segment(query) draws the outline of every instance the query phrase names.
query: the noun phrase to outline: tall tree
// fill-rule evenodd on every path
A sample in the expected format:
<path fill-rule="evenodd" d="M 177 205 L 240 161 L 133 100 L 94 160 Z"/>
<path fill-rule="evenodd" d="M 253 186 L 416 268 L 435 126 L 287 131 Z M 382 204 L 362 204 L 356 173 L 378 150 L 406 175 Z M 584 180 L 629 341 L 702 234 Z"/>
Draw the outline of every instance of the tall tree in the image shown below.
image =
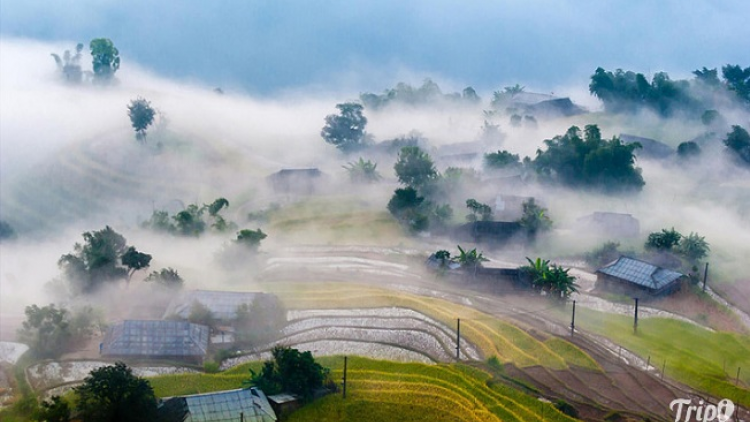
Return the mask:
<path fill-rule="evenodd" d="M 130 368 L 122 362 L 118 362 L 113 365 L 101 367 L 92 371 L 85 379 L 81 386 L 74 388 L 77 398 L 77 410 L 80 418 L 85 422 L 151 422 L 157 420 L 157 401 L 153 389 L 147 380 L 135 376 Z"/>
<path fill-rule="evenodd" d="M 136 99 L 131 101 L 128 107 L 128 116 L 130 117 L 131 123 L 136 133 L 136 140 L 146 143 L 146 129 L 153 123 L 156 112 L 149 102 L 143 98 L 139 97 Z"/>
<path fill-rule="evenodd" d="M 129 283 L 134 273 L 139 270 L 150 267 L 149 266 L 152 256 L 148 254 L 137 251 L 135 247 L 131 246 L 121 255 L 121 262 L 127 269 L 127 282 Z"/>
<path fill-rule="evenodd" d="M 723 141 L 723 142 L 730 150 L 747 163 L 750 163 L 750 133 L 742 127 L 737 125 L 733 125 L 732 130 Z"/>
<path fill-rule="evenodd" d="M 408 146 L 402 148 L 399 154 L 398 159 L 394 166 L 394 169 L 398 178 L 401 183 L 419 190 L 425 187 L 430 183 L 436 180 L 439 175 L 430 156 L 420 148 L 416 146 Z"/>
<path fill-rule="evenodd" d="M 738 65 L 727 65 L 722 68 L 722 74 L 726 82 L 728 89 L 734 92 L 739 99 L 747 105 L 750 105 L 750 67 L 744 68 Z"/>
<path fill-rule="evenodd" d="M 25 309 L 26 320 L 22 323 L 22 327 L 18 332 L 19 339 L 23 342 L 27 344 L 35 355 L 40 358 L 51 358 L 56 357 L 65 351 L 72 336 L 68 314 L 67 310 L 63 308 L 57 308 L 53 303 L 47 306 L 41 307 L 35 305 L 27 306 Z"/>
<path fill-rule="evenodd" d="M 83 73 L 80 65 L 81 53 L 84 47 L 85 46 L 80 43 L 76 45 L 75 54 L 71 54 L 70 50 L 65 50 L 62 57 L 54 53 L 50 53 L 55 60 L 58 70 L 65 81 L 72 84 L 80 83 L 82 79 Z"/>
<path fill-rule="evenodd" d="M 115 72 L 120 68 L 120 61 L 119 52 L 110 39 L 104 38 L 96 38 L 91 41 L 89 46 L 91 51 L 92 61 L 94 76 L 94 81 L 98 83 L 109 83 L 114 77 Z"/>
<path fill-rule="evenodd" d="M 367 137 L 365 130 L 367 119 L 363 114 L 363 106 L 359 103 L 347 103 L 337 104 L 336 107 L 339 111 L 339 114 L 333 114 L 325 117 L 325 125 L 321 131 L 321 135 L 326 142 L 335 146 L 344 153 L 350 153 L 361 149 L 366 145 Z"/>

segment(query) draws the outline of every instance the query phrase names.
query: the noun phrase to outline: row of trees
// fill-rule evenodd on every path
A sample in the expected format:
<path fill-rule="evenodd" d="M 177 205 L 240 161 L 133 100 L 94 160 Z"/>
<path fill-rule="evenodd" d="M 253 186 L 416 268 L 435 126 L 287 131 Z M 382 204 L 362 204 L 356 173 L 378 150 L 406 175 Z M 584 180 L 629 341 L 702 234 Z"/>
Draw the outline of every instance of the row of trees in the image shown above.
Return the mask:
<path fill-rule="evenodd" d="M 385 90 L 382 94 L 364 93 L 360 95 L 360 100 L 366 108 L 376 110 L 381 109 L 391 105 L 420 106 L 438 105 L 444 102 L 475 104 L 481 102 L 481 99 L 472 87 L 467 87 L 460 92 L 444 94 L 437 83 L 428 78 L 424 80 L 422 85 L 418 87 L 414 87 L 404 82 L 400 82 L 393 88 Z"/>
<path fill-rule="evenodd" d="M 94 84 L 109 84 L 114 78 L 114 74 L 120 67 L 120 59 L 118 50 L 110 39 L 104 38 L 95 38 L 89 42 L 90 53 L 92 58 L 92 66 L 93 72 L 89 73 L 82 71 L 81 64 L 82 53 L 84 46 L 82 43 L 77 44 L 74 51 L 66 50 L 62 56 L 51 52 L 61 76 L 67 83 L 76 84 L 80 83 L 89 75 Z"/>
<path fill-rule="evenodd" d="M 224 209 L 229 207 L 229 201 L 222 197 L 215 200 L 210 204 L 191 204 L 171 217 L 167 211 L 161 210 L 155 210 L 149 220 L 143 222 L 142 227 L 150 229 L 157 232 L 163 232 L 183 236 L 193 236 L 197 237 L 204 233 L 208 227 L 217 232 L 225 232 L 231 230 L 236 230 L 237 224 L 228 221 L 219 213 Z"/>
<path fill-rule="evenodd" d="M 659 232 L 650 233 L 645 243 L 645 248 L 652 251 L 673 253 L 682 257 L 687 260 L 689 264 L 696 265 L 701 260 L 707 257 L 710 250 L 710 246 L 703 236 L 693 232 L 688 235 L 683 235 L 677 231 L 673 227 L 670 229 L 663 229 Z"/>

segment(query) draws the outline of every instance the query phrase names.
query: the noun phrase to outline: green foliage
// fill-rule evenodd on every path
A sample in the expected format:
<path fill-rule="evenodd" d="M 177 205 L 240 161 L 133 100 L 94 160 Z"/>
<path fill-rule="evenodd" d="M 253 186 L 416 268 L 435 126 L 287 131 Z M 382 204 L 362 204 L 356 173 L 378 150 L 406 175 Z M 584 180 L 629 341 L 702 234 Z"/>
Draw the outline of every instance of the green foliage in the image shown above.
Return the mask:
<path fill-rule="evenodd" d="M 204 204 L 200 206 L 196 204 L 191 204 L 181 211 L 170 217 L 168 211 L 158 210 L 154 211 L 150 219 L 143 222 L 140 226 L 159 232 L 164 232 L 184 236 L 191 236 L 198 237 L 205 232 L 207 227 L 211 228 L 215 231 L 220 233 L 236 229 L 237 225 L 232 222 L 227 222 L 219 213 L 229 206 L 229 201 L 221 197 L 215 200 L 210 204 Z M 209 220 L 204 216 L 208 210 Z"/>
<path fill-rule="evenodd" d="M 254 230 L 244 229 L 237 232 L 236 243 L 241 245 L 250 250 L 255 251 L 259 248 L 261 241 L 267 237 L 267 234 L 260 229 Z"/>
<path fill-rule="evenodd" d="M 471 222 L 478 221 L 477 213 L 480 216 L 482 221 L 491 221 L 493 213 L 491 207 L 486 204 L 480 203 L 474 199 L 467 199 L 466 202 L 466 207 L 473 213 L 466 216 L 466 219 Z"/>
<path fill-rule="evenodd" d="M 432 160 L 429 155 L 418 147 L 414 146 L 408 146 L 402 148 L 399 154 L 398 159 L 394 166 L 394 169 L 399 180 L 403 184 L 418 190 L 423 188 L 430 183 L 435 181 L 439 176 Z"/>
<path fill-rule="evenodd" d="M 159 286 L 172 290 L 178 290 L 182 288 L 184 284 L 184 281 L 177 271 L 171 268 L 163 268 L 158 271 L 154 271 L 145 278 L 144 282 L 152 282 Z"/>
<path fill-rule="evenodd" d="M 416 107 L 434 105 L 441 103 L 443 101 L 449 101 L 460 102 L 468 104 L 475 104 L 481 101 L 475 90 L 471 87 L 466 87 L 461 93 L 455 92 L 456 93 L 443 94 L 440 86 L 428 78 L 424 80 L 422 85 L 418 87 L 414 87 L 404 82 L 400 82 L 393 88 L 385 90 L 383 94 L 363 93 L 360 96 L 360 101 L 369 109 L 378 110 L 394 104 L 404 105 Z"/>
<path fill-rule="evenodd" d="M 74 244 L 74 253 L 62 255 L 57 264 L 63 269 L 65 276 L 75 293 L 90 293 L 106 282 L 111 282 L 127 278 L 131 270 L 137 270 L 139 266 L 150 262 L 150 255 L 138 252 L 133 248 L 127 246 L 125 238 L 107 225 L 103 230 L 83 233 L 84 244 Z M 122 260 L 126 253 L 129 255 L 126 259 L 129 264 L 124 264 Z"/>
<path fill-rule="evenodd" d="M 96 38 L 91 41 L 89 46 L 91 51 L 92 61 L 94 76 L 94 81 L 98 83 L 108 83 L 113 79 L 115 72 L 120 68 L 120 61 L 119 52 L 110 39 L 102 38 Z"/>
<path fill-rule="evenodd" d="M 129 282 L 133 274 L 137 271 L 149 267 L 152 256 L 149 254 L 138 252 L 133 246 L 129 246 L 121 257 L 121 262 L 127 269 L 127 280 Z"/>
<path fill-rule="evenodd" d="M 434 256 L 439 262 L 440 268 L 443 269 L 447 267 L 449 262 L 451 261 L 451 255 L 449 251 L 445 250 L 440 250 L 436 252 L 435 252 Z"/>
<path fill-rule="evenodd" d="M 220 197 L 213 202 L 209 205 L 207 205 L 207 209 L 209 213 L 209 215 L 213 217 L 217 216 L 220 211 L 225 208 L 229 207 L 229 203 L 227 199 Z"/>
<path fill-rule="evenodd" d="M 429 219 L 422 211 L 423 207 L 424 197 L 419 196 L 414 188 L 408 187 L 404 189 L 396 189 L 393 196 L 389 201 L 387 208 L 392 215 L 401 223 L 408 227 L 411 231 L 416 232 L 426 230 L 429 225 Z"/>
<path fill-rule="evenodd" d="M 214 374 L 219 372 L 220 370 L 220 364 L 219 362 L 211 361 L 205 361 L 203 367 L 205 372 L 209 374 Z"/>
<path fill-rule="evenodd" d="M 459 245 L 456 246 L 459 250 L 459 255 L 452 259 L 460 265 L 464 269 L 469 269 L 473 270 L 473 275 L 476 276 L 476 272 L 479 267 L 482 267 L 482 262 L 486 262 L 489 261 L 483 254 L 482 252 L 478 252 L 476 248 L 469 251 L 465 250 Z"/>
<path fill-rule="evenodd" d="M 81 82 L 83 74 L 80 64 L 81 55 L 84 45 L 80 43 L 76 45 L 75 54 L 71 54 L 70 50 L 65 50 L 62 58 L 58 55 L 54 53 L 51 53 L 52 57 L 54 58 L 59 72 L 62 77 L 67 83 L 76 84 Z"/>
<path fill-rule="evenodd" d="M 599 268 L 617 259 L 621 254 L 619 250 L 620 243 L 609 241 L 597 248 L 585 254 L 584 258 L 589 266 L 595 268 Z"/>
<path fill-rule="evenodd" d="M 723 119 L 720 113 L 716 110 L 706 110 L 701 116 L 701 122 L 706 126 L 711 126 L 715 123 L 722 121 Z"/>
<path fill-rule="evenodd" d="M 347 166 L 342 166 L 346 169 L 351 181 L 357 183 L 372 183 L 382 179 L 382 177 L 377 170 L 377 164 L 369 160 L 365 161 L 361 156 L 358 161 L 353 163 L 349 162 Z"/>
<path fill-rule="evenodd" d="M 750 163 L 750 134 L 742 127 L 737 125 L 733 125 L 732 130 L 723 141 L 726 146 L 740 158 L 747 163 Z"/>
<path fill-rule="evenodd" d="M 56 395 L 51 397 L 49 401 L 43 401 L 40 406 L 37 419 L 42 422 L 69 422 L 71 415 L 71 409 L 67 402 L 60 397 Z"/>
<path fill-rule="evenodd" d="M 0 221 L 0 241 L 13 239 L 17 236 L 16 235 L 15 231 L 10 224 L 5 221 L 1 220 Z"/>
<path fill-rule="evenodd" d="M 496 152 L 484 154 L 484 165 L 485 169 L 495 169 L 516 168 L 521 166 L 519 155 L 511 153 L 505 150 L 499 150 Z"/>
<path fill-rule="evenodd" d="M 738 99 L 750 106 L 750 67 L 744 68 L 738 65 L 727 65 L 722 68 L 722 74 L 730 91 L 734 92 Z"/>
<path fill-rule="evenodd" d="M 335 146 L 344 153 L 350 153 L 361 149 L 365 146 L 367 139 L 365 128 L 368 119 L 363 115 L 363 105 L 356 103 L 343 103 L 335 105 L 341 114 L 329 115 L 325 117 L 325 125 L 321 131 L 321 136 L 326 142 Z"/>
<path fill-rule="evenodd" d="M 40 358 L 51 358 L 56 357 L 66 351 L 70 343 L 72 336 L 68 314 L 67 310 L 63 308 L 56 308 L 54 303 L 40 308 L 36 305 L 27 306 L 25 309 L 26 320 L 22 323 L 22 328 L 18 330 L 18 334 L 19 340 L 28 345 L 35 355 Z"/>
<path fill-rule="evenodd" d="M 520 268 L 522 271 L 527 274 L 533 287 L 538 290 L 546 293 L 550 298 L 565 300 L 574 292 L 578 291 L 578 286 L 575 282 L 575 277 L 570 275 L 568 269 L 555 265 L 549 266 L 549 260 L 542 260 L 540 257 L 533 261 L 527 257 L 528 265 Z"/>
<path fill-rule="evenodd" d="M 249 384 L 258 387 L 267 394 L 276 394 L 283 392 L 299 395 L 305 400 L 309 400 L 316 389 L 321 388 L 328 377 L 329 370 L 317 363 L 309 351 L 303 352 L 289 347 L 277 346 L 272 350 L 273 360 L 265 362 L 259 374 L 250 369 L 252 379 L 245 381 L 243 385 Z"/>
<path fill-rule="evenodd" d="M 171 218 L 174 220 L 174 231 L 178 234 L 185 236 L 193 236 L 197 237 L 205 231 L 206 223 L 202 217 L 206 207 L 199 207 L 195 204 L 190 204 L 187 208 L 179 212 Z"/>
<path fill-rule="evenodd" d="M 244 304 L 239 306 L 237 310 L 237 315 L 233 323 L 235 331 L 235 342 L 245 346 L 254 347 L 266 344 L 278 337 L 280 331 L 286 323 L 286 309 L 281 301 L 275 295 L 267 294 L 258 294 L 251 305 Z"/>
<path fill-rule="evenodd" d="M 149 102 L 143 98 L 139 97 L 136 99 L 131 101 L 128 107 L 128 115 L 131 121 L 131 123 L 136 133 L 136 140 L 146 143 L 146 129 L 153 123 L 156 112 Z"/>
<path fill-rule="evenodd" d="M 515 96 L 524 92 L 525 88 L 517 84 L 513 86 L 508 86 L 504 87 L 502 91 L 497 91 L 493 92 L 493 98 L 490 103 L 493 108 L 497 110 L 500 110 L 506 107 Z"/>
<path fill-rule="evenodd" d="M 79 416 L 84 422 L 151 422 L 157 420 L 157 401 L 149 382 L 133 375 L 132 370 L 122 362 L 118 362 L 113 365 L 101 367 L 92 371 L 85 379 L 81 386 L 74 388 L 78 400 L 76 408 Z"/>
<path fill-rule="evenodd" d="M 653 232 L 649 234 L 645 246 L 646 249 L 661 251 L 671 251 L 674 247 L 678 245 L 682 237 L 683 236 L 672 227 L 670 230 L 664 229 L 660 232 Z"/>
<path fill-rule="evenodd" d="M 538 150 L 532 166 L 543 181 L 555 182 L 574 187 L 588 187 L 606 192 L 615 192 L 640 190 L 644 184 L 640 169 L 635 167 L 635 149 L 640 148 L 640 144 L 623 144 L 617 136 L 608 141 L 602 139 L 597 125 L 587 125 L 584 131 L 585 137 L 581 139 L 581 130 L 576 126 L 570 127 L 565 135 L 559 136 L 543 141 L 548 148 L 544 151 Z"/>
<path fill-rule="evenodd" d="M 679 144 L 677 150 L 678 157 L 685 159 L 699 156 L 701 154 L 701 150 L 698 144 L 692 141 L 687 141 Z"/>
<path fill-rule="evenodd" d="M 551 229 L 553 222 L 547 213 L 547 209 L 537 205 L 534 198 L 530 198 L 529 200 L 523 202 L 522 207 L 522 216 L 519 222 L 526 232 L 529 238 L 532 242 L 536 240 L 538 234 L 544 232 L 548 231 Z"/>
<path fill-rule="evenodd" d="M 677 252 L 688 260 L 689 262 L 694 264 L 707 256 L 710 250 L 708 242 L 706 242 L 705 237 L 700 236 L 696 233 L 691 232 L 690 234 L 681 238 L 677 248 Z"/>

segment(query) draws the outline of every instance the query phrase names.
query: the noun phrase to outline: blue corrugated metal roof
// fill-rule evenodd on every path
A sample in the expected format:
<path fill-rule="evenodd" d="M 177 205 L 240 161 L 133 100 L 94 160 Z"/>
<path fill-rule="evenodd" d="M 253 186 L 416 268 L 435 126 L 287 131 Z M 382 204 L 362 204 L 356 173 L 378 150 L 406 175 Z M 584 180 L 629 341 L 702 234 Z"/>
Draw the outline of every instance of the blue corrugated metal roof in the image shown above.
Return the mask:
<path fill-rule="evenodd" d="M 245 422 L 272 422 L 277 420 L 275 413 L 271 407 L 264 393 L 256 388 L 223 391 L 212 393 L 187 396 L 183 396 L 189 412 L 184 422 L 240 422 L 241 416 Z"/>
<path fill-rule="evenodd" d="M 621 279 L 653 290 L 659 290 L 683 276 L 683 274 L 670 270 L 662 268 L 646 262 L 631 258 L 621 256 L 618 260 L 598 270 L 597 272 Z"/>
<path fill-rule="evenodd" d="M 208 347 L 209 328 L 205 326 L 182 321 L 142 320 L 126 320 L 109 328 L 102 345 L 102 356 L 128 356 L 159 357 L 163 356 L 184 357 L 201 357 L 205 355 Z"/>

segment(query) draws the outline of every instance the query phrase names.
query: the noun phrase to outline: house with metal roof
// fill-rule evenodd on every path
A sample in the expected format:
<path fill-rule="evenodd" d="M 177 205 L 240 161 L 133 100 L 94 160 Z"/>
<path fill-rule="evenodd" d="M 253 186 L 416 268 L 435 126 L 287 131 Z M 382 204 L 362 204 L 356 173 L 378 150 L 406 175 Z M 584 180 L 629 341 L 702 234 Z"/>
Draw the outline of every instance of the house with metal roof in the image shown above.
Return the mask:
<path fill-rule="evenodd" d="M 301 169 L 283 169 L 266 177 L 268 183 L 276 193 L 286 194 L 309 195 L 318 191 L 324 178 L 324 174 L 317 168 L 305 168 Z"/>
<path fill-rule="evenodd" d="M 247 389 L 240 389 L 169 398 L 162 401 L 159 406 L 159 412 L 160 420 L 171 422 L 272 422 L 277 421 L 277 416 L 263 391 L 254 387 Z"/>
<path fill-rule="evenodd" d="M 185 321 L 141 320 L 126 320 L 109 327 L 100 348 L 102 356 L 111 358 L 132 359 L 174 359 L 202 363 L 208 349 L 209 328 L 203 325 L 195 324 Z"/>
<path fill-rule="evenodd" d="M 621 256 L 615 261 L 597 270 L 597 286 L 607 290 L 619 293 L 635 295 L 645 295 L 639 297 L 660 296 L 667 295 L 679 289 L 684 275 L 678 272 L 663 268 L 637 259 Z"/>
<path fill-rule="evenodd" d="M 189 317 L 192 307 L 196 302 L 206 307 L 212 314 L 214 318 L 224 321 L 229 321 L 235 319 L 238 307 L 242 305 L 250 306 L 257 299 L 261 299 L 266 294 L 254 292 L 215 291 L 204 290 L 192 290 L 184 292 L 172 299 L 164 314 L 164 318 L 169 318 L 175 316 L 185 319 Z"/>
<path fill-rule="evenodd" d="M 576 233 L 591 235 L 605 235 L 611 238 L 633 238 L 639 236 L 640 232 L 640 222 L 630 214 L 617 213 L 611 212 L 594 212 L 594 213 L 578 218 L 573 227 Z"/>

